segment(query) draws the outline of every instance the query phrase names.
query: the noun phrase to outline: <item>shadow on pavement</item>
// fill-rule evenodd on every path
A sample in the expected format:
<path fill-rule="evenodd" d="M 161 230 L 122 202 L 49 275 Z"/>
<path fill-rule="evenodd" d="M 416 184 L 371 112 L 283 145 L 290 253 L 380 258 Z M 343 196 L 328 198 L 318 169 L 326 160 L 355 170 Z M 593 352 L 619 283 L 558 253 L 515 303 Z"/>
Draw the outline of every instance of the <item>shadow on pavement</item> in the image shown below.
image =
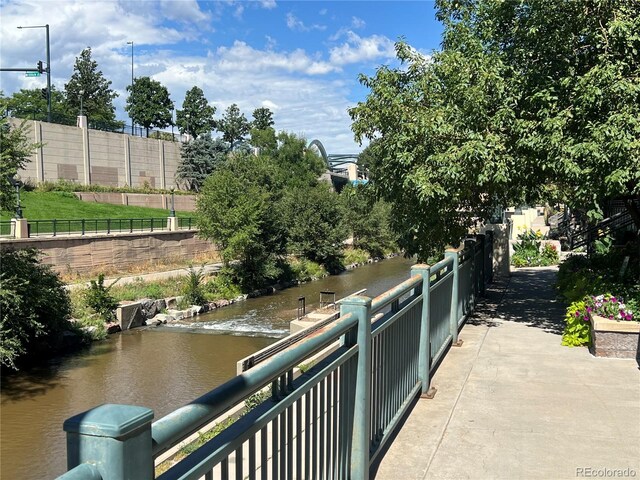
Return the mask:
<path fill-rule="evenodd" d="M 564 315 L 566 306 L 557 298 L 554 286 L 557 274 L 557 268 L 528 268 L 515 270 L 508 279 L 499 278 L 487 288 L 486 296 L 472 316 L 466 322 L 473 325 L 483 325 L 496 328 L 503 321 L 508 321 L 522 323 L 528 326 L 542 329 L 550 333 L 561 335 L 564 328 Z"/>

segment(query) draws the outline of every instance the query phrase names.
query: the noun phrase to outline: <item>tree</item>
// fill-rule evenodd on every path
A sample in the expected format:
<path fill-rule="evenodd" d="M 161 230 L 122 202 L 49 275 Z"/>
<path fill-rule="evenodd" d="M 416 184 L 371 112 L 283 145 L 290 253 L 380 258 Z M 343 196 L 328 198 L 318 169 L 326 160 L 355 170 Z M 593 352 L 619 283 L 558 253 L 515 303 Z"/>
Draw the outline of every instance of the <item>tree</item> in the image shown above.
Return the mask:
<path fill-rule="evenodd" d="M 252 115 L 254 120 L 251 123 L 251 128 L 259 130 L 266 130 L 273 127 L 274 123 L 273 118 L 273 112 L 271 112 L 269 108 L 265 107 L 261 107 L 256 109 L 255 109 Z"/>
<path fill-rule="evenodd" d="M 9 116 L 16 118 L 44 121 L 47 121 L 47 98 L 45 89 L 34 88 L 36 89 L 22 89 L 5 99 L 5 110 Z M 51 93 L 51 102 L 52 120 L 56 122 L 69 125 L 76 125 L 76 121 L 77 114 L 71 111 L 66 101 L 64 93 L 60 91 L 52 84 Z"/>
<path fill-rule="evenodd" d="M 340 194 L 341 199 L 344 205 L 345 215 L 349 218 L 348 227 L 353 238 L 353 246 L 366 251 L 374 258 L 382 258 L 386 254 L 396 250 L 396 237 L 391 228 L 391 209 L 389 204 L 375 198 L 371 185 L 347 185 Z"/>
<path fill-rule="evenodd" d="M 638 40 L 631 34 L 639 29 L 640 5 L 633 2 L 557 2 L 553 0 L 530 2 L 508 2 L 439 0 L 438 17 L 445 25 L 442 50 L 428 58 L 401 42 L 395 48 L 404 68 L 381 67 L 373 77 L 361 76 L 361 82 L 372 91 L 366 100 L 350 110 L 357 140 L 370 139 L 372 151 L 370 173 L 378 195 L 392 202 L 394 228 L 401 233 L 400 244 L 410 253 L 417 253 L 423 260 L 448 244 L 456 244 L 477 219 L 487 218 L 495 205 L 540 201 L 549 184 L 565 192 L 566 203 L 589 210 L 596 218 L 603 202 L 612 197 L 639 195 L 639 123 Z"/>
<path fill-rule="evenodd" d="M 343 211 L 341 207 L 338 194 L 332 191 L 330 185 L 324 182 L 320 182 L 312 187 L 300 187 L 287 190 L 283 210 L 286 214 L 288 222 L 288 248 L 291 253 L 302 255 L 308 259 L 325 265 L 329 271 L 334 272 L 341 270 L 341 260 L 345 240 L 347 235 L 343 223 Z"/>
<path fill-rule="evenodd" d="M 220 246 L 222 258 L 226 268 L 230 268 L 231 262 L 237 261 L 235 272 L 242 287 L 247 290 L 263 286 L 266 280 L 275 278 L 275 263 L 285 253 L 286 237 L 279 200 L 282 189 L 276 165 L 268 158 L 242 154 L 233 154 L 227 163 L 207 178 L 197 200 L 198 225 L 201 235 L 215 242 Z"/>
<path fill-rule="evenodd" d="M 277 142 L 276 133 L 274 127 L 273 114 L 267 107 L 262 107 L 254 110 L 253 115 L 254 120 L 251 123 L 251 127 L 250 134 L 251 138 L 250 142 L 252 146 L 258 148 L 261 153 L 271 153 L 275 151 L 277 147 Z"/>
<path fill-rule="evenodd" d="M 210 106 L 204 95 L 204 91 L 195 85 L 187 92 L 182 106 L 182 110 L 177 110 L 176 115 L 176 123 L 181 133 L 185 133 L 194 137 L 211 132 L 215 127 L 215 121 L 213 117 L 216 110 L 215 106 Z"/>
<path fill-rule="evenodd" d="M 50 266 L 39 263 L 39 253 L 34 250 L 1 250 L 0 255 L 1 268 L 0 276 L 0 364 L 17 369 L 16 362 L 28 354 L 32 357 L 40 353 L 55 351 L 62 341 L 64 331 L 70 328 L 67 318 L 71 313 L 71 302 L 64 284 Z"/>
<path fill-rule="evenodd" d="M 223 140 L 230 143 L 232 150 L 237 142 L 243 140 L 246 134 L 249 133 L 249 123 L 244 115 L 240 111 L 237 104 L 233 104 L 227 108 L 222 119 L 218 121 L 217 129 L 223 133 Z"/>
<path fill-rule="evenodd" d="M 184 183 L 187 189 L 199 192 L 207 177 L 211 174 L 225 162 L 229 151 L 229 145 L 223 141 L 219 139 L 214 140 L 207 136 L 204 136 L 183 144 L 181 148 L 181 160 L 177 168 L 176 174 L 176 178 Z"/>
<path fill-rule="evenodd" d="M 118 95 L 110 86 L 112 82 L 106 79 L 103 74 L 98 68 L 98 64 L 91 56 L 92 52 L 90 47 L 86 47 L 76 59 L 73 73 L 69 81 L 65 86 L 66 98 L 69 109 L 76 115 L 80 114 L 81 106 L 83 112 L 91 121 L 109 124 L 116 124 L 115 111 L 113 101 Z"/>
<path fill-rule="evenodd" d="M 127 91 L 130 91 L 125 109 L 129 114 L 134 122 L 146 128 L 147 134 L 151 127 L 163 128 L 172 124 L 172 113 L 174 105 L 170 98 L 168 90 L 159 82 L 147 77 L 141 77 L 134 80 L 133 86 L 127 86 Z"/>
<path fill-rule="evenodd" d="M 5 115 L 0 115 L 0 122 L 0 211 L 14 211 L 16 203 L 15 189 L 11 180 L 30 160 L 29 158 L 37 146 L 29 141 L 25 131 L 25 122 L 12 126 Z M 0 108 L 5 112 L 5 100 L 4 97 L 0 103 Z"/>
<path fill-rule="evenodd" d="M 289 185 L 299 185 L 314 186 L 322 173 L 327 169 L 323 159 L 312 151 L 306 148 L 306 140 L 293 134 L 285 132 L 280 132 L 277 137 L 278 143 L 277 151 L 273 155 L 274 159 L 286 174 L 287 181 Z"/>

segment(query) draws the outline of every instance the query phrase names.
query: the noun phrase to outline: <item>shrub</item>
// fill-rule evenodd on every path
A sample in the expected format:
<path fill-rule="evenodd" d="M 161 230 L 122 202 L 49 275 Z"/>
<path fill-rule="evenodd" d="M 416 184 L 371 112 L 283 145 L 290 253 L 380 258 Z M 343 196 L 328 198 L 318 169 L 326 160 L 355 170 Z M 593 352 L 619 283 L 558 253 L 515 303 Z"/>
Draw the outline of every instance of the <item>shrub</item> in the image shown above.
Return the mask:
<path fill-rule="evenodd" d="M 192 267 L 188 268 L 188 275 L 184 278 L 183 287 L 184 302 L 190 305 L 202 305 L 206 302 L 204 290 L 202 285 L 202 281 L 204 277 L 204 266 L 197 270 Z"/>
<path fill-rule="evenodd" d="M 233 299 L 242 294 L 242 291 L 238 284 L 234 281 L 233 271 L 229 268 L 223 268 L 210 280 L 204 285 L 204 290 L 207 297 L 211 299 L 217 299 L 221 298 L 226 299 Z"/>
<path fill-rule="evenodd" d="M 90 285 L 84 293 L 84 303 L 105 322 L 110 322 L 115 320 L 115 311 L 118 306 L 118 302 L 110 293 L 110 291 L 113 286 L 118 280 L 114 281 L 108 288 L 104 284 L 104 274 L 100 273 L 97 280 L 91 280 Z"/>
<path fill-rule="evenodd" d="M 562 345 L 569 346 L 581 346 L 590 344 L 590 331 L 591 329 L 588 315 L 586 309 L 586 305 L 584 301 L 578 301 L 572 303 L 568 308 L 565 317 L 566 325 L 562 337 Z"/>
<path fill-rule="evenodd" d="M 0 252 L 0 333 L 0 364 L 17 370 L 16 362 L 27 355 L 48 354 L 61 346 L 63 332 L 71 327 L 67 319 L 71 312 L 71 302 L 68 294 L 57 274 L 48 266 L 39 263 L 39 251 L 31 249 L 7 251 Z"/>
<path fill-rule="evenodd" d="M 514 254 L 512 257 L 512 264 L 517 267 L 546 266 L 554 265 L 558 263 L 559 259 L 557 248 L 551 244 L 545 244 L 541 249 L 541 242 L 544 238 L 540 231 L 528 230 L 518 235 L 519 243 L 514 244 Z"/>

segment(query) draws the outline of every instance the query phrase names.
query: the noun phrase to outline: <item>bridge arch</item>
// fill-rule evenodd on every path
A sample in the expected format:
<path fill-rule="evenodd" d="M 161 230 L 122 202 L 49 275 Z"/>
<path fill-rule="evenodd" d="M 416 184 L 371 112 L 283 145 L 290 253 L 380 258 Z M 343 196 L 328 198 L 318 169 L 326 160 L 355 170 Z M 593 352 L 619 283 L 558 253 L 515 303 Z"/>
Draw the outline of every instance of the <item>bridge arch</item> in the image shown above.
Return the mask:
<path fill-rule="evenodd" d="M 328 169 L 330 169 L 329 159 L 325 149 L 323 145 L 318 139 L 314 139 L 309 143 L 308 147 L 309 149 L 314 146 L 318 149 L 327 166 Z"/>

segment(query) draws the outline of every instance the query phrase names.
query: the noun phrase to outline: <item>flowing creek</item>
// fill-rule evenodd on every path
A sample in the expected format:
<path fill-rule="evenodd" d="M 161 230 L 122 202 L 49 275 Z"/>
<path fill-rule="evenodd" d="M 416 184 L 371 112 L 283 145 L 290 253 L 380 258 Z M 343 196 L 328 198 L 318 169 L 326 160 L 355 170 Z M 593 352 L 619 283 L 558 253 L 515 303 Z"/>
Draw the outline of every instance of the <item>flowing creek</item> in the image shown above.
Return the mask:
<path fill-rule="evenodd" d="M 0 478 L 13 479 L 53 478 L 66 471 L 66 438 L 61 426 L 66 418 L 103 403 L 135 404 L 153 408 L 156 420 L 219 385 L 235 375 L 237 361 L 288 334 L 289 323 L 296 315 L 299 296 L 306 296 L 307 312 L 319 307 L 319 291 L 336 291 L 336 299 L 367 287 L 366 295 L 375 296 L 408 278 L 413 260 L 398 257 L 351 270 L 344 273 L 229 306 L 182 322 L 157 328 L 137 329 L 110 336 L 106 341 L 96 343 L 82 352 L 53 360 L 45 366 L 25 372 L 3 376 L 0 398 Z"/>

